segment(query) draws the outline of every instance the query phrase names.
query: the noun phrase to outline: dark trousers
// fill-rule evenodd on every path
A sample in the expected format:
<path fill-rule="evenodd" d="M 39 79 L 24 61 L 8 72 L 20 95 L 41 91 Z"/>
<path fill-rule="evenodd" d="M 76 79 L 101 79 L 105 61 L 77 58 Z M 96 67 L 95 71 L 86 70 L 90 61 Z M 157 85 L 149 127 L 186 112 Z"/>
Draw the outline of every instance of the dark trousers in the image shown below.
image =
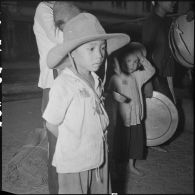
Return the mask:
<path fill-rule="evenodd" d="M 54 166 L 52 166 L 53 154 L 54 156 L 55 149 L 57 138 L 47 129 L 46 128 L 48 140 L 49 146 L 49 150 L 48 167 L 48 183 L 49 193 L 52 194 L 58 194 L 58 175 Z M 49 88 L 45 89 L 43 89 L 42 104 L 42 111 L 43 113 L 47 105 L 49 98 Z M 45 124 L 45 121 L 44 122 Z"/>
<path fill-rule="evenodd" d="M 52 165 L 53 156 L 55 151 L 56 141 L 57 143 L 57 139 L 46 127 L 48 140 L 49 146 L 49 150 L 48 167 L 48 185 L 49 193 L 52 194 L 58 194 L 58 188 L 59 190 L 58 181 L 58 175 L 56 171 L 56 168 L 53 166 Z M 45 88 L 47 89 L 43 89 L 42 103 L 42 107 L 41 109 L 42 113 L 43 113 L 48 103 L 49 99 L 49 88 Z M 57 76 L 56 69 L 54 72 L 54 79 Z M 44 123 L 45 125 L 45 120 Z"/>

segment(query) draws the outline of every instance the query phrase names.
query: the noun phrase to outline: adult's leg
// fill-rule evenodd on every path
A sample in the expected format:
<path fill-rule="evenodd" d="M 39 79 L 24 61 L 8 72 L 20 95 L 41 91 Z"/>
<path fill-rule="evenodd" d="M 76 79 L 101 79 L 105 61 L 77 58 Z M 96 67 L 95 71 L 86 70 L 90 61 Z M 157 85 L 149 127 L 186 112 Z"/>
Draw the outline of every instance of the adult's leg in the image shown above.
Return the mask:
<path fill-rule="evenodd" d="M 55 151 L 56 142 L 57 140 L 55 136 L 50 132 L 47 129 L 47 133 L 49 145 L 49 150 L 48 167 L 48 183 L 49 193 L 52 194 L 58 194 L 58 187 L 59 189 L 58 180 L 58 175 L 56 171 L 56 168 L 53 166 L 52 165 L 53 156 Z"/>
<path fill-rule="evenodd" d="M 55 136 L 47 129 L 45 125 L 45 120 L 44 122 L 44 128 L 47 132 L 49 147 L 48 152 L 49 150 L 48 167 L 48 183 L 49 193 L 52 194 L 58 194 L 58 176 L 56 172 L 56 168 L 53 166 L 52 165 L 53 156 L 55 151 L 56 142 L 57 140 Z M 45 89 L 43 89 L 42 106 L 42 111 L 43 113 L 47 105 L 49 98 L 49 88 Z"/>

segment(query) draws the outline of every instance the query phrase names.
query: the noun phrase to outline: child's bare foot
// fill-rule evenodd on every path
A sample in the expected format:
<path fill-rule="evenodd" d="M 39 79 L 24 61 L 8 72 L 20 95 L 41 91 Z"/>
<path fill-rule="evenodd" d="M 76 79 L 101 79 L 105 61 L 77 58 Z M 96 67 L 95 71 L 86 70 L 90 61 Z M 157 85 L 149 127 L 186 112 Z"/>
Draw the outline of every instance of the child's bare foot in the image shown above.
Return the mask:
<path fill-rule="evenodd" d="M 141 171 L 134 167 L 130 167 L 129 171 L 130 169 L 130 173 L 132 173 L 138 176 L 144 176 L 144 173 Z"/>

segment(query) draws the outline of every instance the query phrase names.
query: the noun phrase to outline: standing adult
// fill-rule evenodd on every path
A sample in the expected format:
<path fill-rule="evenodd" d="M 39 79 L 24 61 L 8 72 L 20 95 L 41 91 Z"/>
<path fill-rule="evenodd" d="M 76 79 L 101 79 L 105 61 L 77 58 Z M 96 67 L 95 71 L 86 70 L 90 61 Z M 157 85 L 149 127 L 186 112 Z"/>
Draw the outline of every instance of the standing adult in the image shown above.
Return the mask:
<path fill-rule="evenodd" d="M 156 69 L 156 73 L 151 82 L 153 87 L 155 91 L 158 91 L 170 98 L 174 103 L 176 103 L 174 91 L 173 87 L 174 65 L 174 60 L 169 47 L 168 35 L 170 27 L 172 21 L 170 17 L 167 17 L 167 14 L 173 12 L 176 1 L 155 1 L 153 11 L 145 21 L 143 25 L 142 34 L 142 43 L 146 46 L 147 52 L 147 57 L 152 64 L 153 64 Z M 147 94 L 152 92 L 151 88 L 146 88 L 149 86 L 145 86 L 145 92 Z"/>
<path fill-rule="evenodd" d="M 174 9 L 175 1 L 154 1 L 154 8 L 152 12 L 144 22 L 142 30 L 142 42 L 145 46 L 147 50 L 147 58 L 152 64 L 156 69 L 156 73 L 152 78 L 144 87 L 144 91 L 145 97 L 152 97 L 153 90 L 158 91 L 166 96 L 170 99 L 175 103 L 176 102 L 173 85 L 174 67 L 175 62 L 172 55 L 171 51 L 169 47 L 168 35 L 170 27 L 172 21 L 170 17 L 166 17 L 168 13 L 172 13 Z M 167 150 L 160 146 L 151 147 L 150 148 L 163 152 L 167 152 Z"/>
<path fill-rule="evenodd" d="M 36 9 L 34 19 L 34 23 L 33 28 L 36 39 L 39 55 L 39 59 L 40 73 L 39 77 L 38 86 L 43 89 L 42 102 L 41 110 L 43 114 L 49 99 L 49 90 L 53 83 L 55 78 L 58 74 L 56 70 L 50 69 L 47 64 L 47 55 L 50 50 L 58 44 L 63 42 L 63 31 L 62 33 L 63 26 L 69 19 L 75 16 L 80 13 L 79 9 L 72 4 L 67 2 L 44 1 L 39 3 Z M 44 120 L 44 127 L 45 133 L 48 137 L 49 147 L 48 172 L 48 185 L 50 194 L 58 194 L 58 176 L 55 167 L 53 167 L 51 163 L 53 158 L 54 150 L 55 152 L 56 139 L 46 128 Z M 53 13 L 55 9 L 56 16 L 54 19 Z M 63 16 L 65 12 L 66 16 Z"/>

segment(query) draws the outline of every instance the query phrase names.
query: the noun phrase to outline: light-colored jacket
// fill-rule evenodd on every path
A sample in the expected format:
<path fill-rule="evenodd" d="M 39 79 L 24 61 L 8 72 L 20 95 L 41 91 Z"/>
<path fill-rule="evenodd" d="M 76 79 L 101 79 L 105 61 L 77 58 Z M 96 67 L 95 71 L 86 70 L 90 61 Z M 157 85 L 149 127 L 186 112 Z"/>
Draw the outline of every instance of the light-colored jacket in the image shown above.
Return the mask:
<path fill-rule="evenodd" d="M 107 127 L 109 122 L 107 114 L 101 102 L 98 101 L 93 90 L 82 80 L 78 77 L 69 69 L 65 68 L 55 80 L 53 85 L 50 90 L 49 102 L 43 115 L 43 118 L 50 123 L 58 126 L 58 135 L 55 153 L 53 159 L 53 164 L 59 173 L 73 173 L 98 168 L 104 161 L 104 147 L 103 134 Z M 99 82 L 99 77 L 95 73 L 91 73 L 95 81 L 95 90 L 99 97 L 101 93 Z"/>

